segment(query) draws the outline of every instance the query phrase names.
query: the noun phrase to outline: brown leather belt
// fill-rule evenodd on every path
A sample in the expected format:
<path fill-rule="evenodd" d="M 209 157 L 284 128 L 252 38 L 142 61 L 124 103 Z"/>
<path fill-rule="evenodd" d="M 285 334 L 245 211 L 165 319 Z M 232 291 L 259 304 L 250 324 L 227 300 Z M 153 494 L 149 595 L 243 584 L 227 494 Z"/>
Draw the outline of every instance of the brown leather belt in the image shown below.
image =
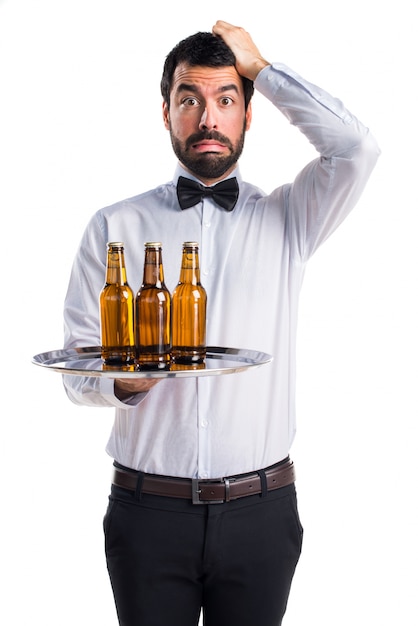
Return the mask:
<path fill-rule="evenodd" d="M 141 493 L 170 497 L 188 499 L 195 504 L 222 503 L 248 496 L 262 493 L 264 479 L 260 476 L 265 476 L 265 487 L 268 492 L 292 484 L 295 480 L 295 474 L 293 462 L 287 458 L 287 460 L 262 471 L 219 479 L 190 479 L 169 477 L 147 474 L 141 474 L 142 481 L 141 488 Z M 115 467 L 114 471 L 113 484 L 126 489 L 136 491 L 140 473 Z"/>

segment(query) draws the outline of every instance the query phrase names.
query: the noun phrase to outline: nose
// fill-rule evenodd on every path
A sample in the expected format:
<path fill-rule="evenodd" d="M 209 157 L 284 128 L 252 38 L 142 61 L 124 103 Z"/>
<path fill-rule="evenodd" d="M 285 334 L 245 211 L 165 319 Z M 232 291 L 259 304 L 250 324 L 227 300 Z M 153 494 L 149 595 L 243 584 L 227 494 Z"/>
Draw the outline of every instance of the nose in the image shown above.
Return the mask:
<path fill-rule="evenodd" d="M 199 129 L 204 130 L 216 128 L 216 121 L 213 109 L 208 107 L 208 105 L 206 105 L 201 117 L 199 124 Z"/>

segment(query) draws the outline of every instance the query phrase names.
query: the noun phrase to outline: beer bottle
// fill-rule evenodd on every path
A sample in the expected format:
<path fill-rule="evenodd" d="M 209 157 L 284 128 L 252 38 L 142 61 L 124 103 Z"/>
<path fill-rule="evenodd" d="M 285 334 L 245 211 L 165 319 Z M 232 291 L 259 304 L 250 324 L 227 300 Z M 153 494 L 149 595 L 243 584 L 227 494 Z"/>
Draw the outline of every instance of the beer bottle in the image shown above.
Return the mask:
<path fill-rule="evenodd" d="M 120 242 L 108 242 L 107 247 L 107 260 L 105 284 L 100 295 L 101 355 L 106 364 L 115 365 L 133 363 L 135 359 L 134 320 L 134 294 L 127 281 L 127 277 L 124 256 L 124 244 Z"/>
<path fill-rule="evenodd" d="M 137 355 L 137 361 L 140 369 L 163 369 L 169 366 L 171 345 L 171 295 L 164 282 L 164 275 L 162 257 L 162 246 L 160 242 L 147 242 L 145 246 L 145 255 L 143 275 L 143 280 L 135 299 L 135 335 Z"/>
<path fill-rule="evenodd" d="M 198 363 L 204 361 L 206 354 L 206 311 L 207 297 L 206 292 L 200 281 L 199 255 L 198 242 L 185 242 L 183 246 L 182 259 L 179 282 L 173 292 L 172 301 L 173 316 L 172 337 L 172 358 L 175 363 Z"/>

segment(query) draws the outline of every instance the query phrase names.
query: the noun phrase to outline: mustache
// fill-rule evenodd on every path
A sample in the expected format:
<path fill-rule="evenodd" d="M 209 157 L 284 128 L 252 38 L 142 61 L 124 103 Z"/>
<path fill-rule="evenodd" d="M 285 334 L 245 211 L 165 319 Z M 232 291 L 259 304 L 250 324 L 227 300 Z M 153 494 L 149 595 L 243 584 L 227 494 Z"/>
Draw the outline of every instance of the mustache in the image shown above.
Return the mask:
<path fill-rule="evenodd" d="M 190 136 L 186 141 L 185 145 L 186 149 L 190 148 L 193 145 L 201 141 L 208 140 L 218 141 L 232 150 L 233 148 L 231 141 L 227 137 L 216 131 L 201 131 Z"/>

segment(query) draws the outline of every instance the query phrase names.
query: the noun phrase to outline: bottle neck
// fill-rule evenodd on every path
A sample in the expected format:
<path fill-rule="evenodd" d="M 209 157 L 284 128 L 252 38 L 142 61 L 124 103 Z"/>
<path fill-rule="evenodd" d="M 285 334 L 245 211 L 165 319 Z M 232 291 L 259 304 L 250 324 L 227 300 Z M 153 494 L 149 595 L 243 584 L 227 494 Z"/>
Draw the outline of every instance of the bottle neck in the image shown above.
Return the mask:
<path fill-rule="evenodd" d="M 145 256 L 143 276 L 143 286 L 147 286 L 164 287 L 164 276 L 162 260 L 162 254 L 161 249 L 155 248 L 150 248 L 145 250 Z"/>
<path fill-rule="evenodd" d="M 120 250 L 110 250 L 107 257 L 106 280 L 106 284 L 114 284 L 127 285 L 127 277 L 124 256 L 124 252 Z"/>
<path fill-rule="evenodd" d="M 182 263 L 180 272 L 180 276 L 179 283 L 190 283 L 196 285 L 200 285 L 200 275 L 199 258 L 197 249 L 187 248 L 183 250 L 182 259 Z"/>

